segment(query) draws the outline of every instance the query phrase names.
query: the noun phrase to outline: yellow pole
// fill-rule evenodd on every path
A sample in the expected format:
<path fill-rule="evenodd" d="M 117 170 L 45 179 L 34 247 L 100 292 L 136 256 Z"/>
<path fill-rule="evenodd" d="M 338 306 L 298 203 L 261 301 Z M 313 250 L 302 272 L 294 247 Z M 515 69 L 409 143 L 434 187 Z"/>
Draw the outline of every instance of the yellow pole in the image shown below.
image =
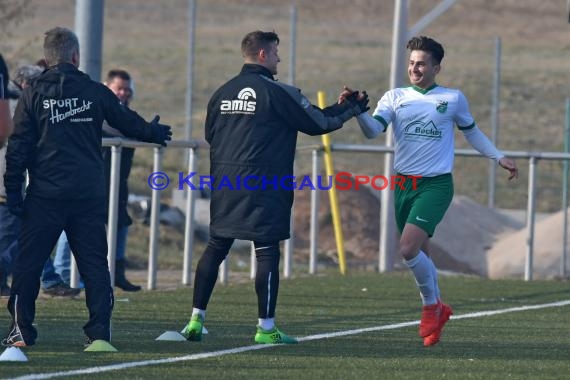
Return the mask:
<path fill-rule="evenodd" d="M 329 194 L 330 199 L 335 237 L 339 261 L 340 272 L 344 275 L 346 272 L 346 264 L 344 246 L 344 241 L 337 195 L 334 183 L 334 175 L 332 154 L 330 146 L 330 137 L 327 133 L 321 136 L 324 147 L 324 156 L 326 175 L 331 178 L 332 184 Z M 317 93 L 318 99 L 318 106 L 321 108 L 325 108 L 325 94 L 322 90 Z"/>

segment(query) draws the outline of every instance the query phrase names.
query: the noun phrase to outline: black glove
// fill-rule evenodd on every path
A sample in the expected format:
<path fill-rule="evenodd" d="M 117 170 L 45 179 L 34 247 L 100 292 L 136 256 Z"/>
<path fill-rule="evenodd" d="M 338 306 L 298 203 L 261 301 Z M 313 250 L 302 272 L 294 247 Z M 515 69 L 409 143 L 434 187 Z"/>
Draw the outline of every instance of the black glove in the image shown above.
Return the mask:
<path fill-rule="evenodd" d="M 151 140 L 150 142 L 159 144 L 163 146 L 167 146 L 166 141 L 170 141 L 172 135 L 171 126 L 158 123 L 160 116 L 156 115 L 150 124 L 151 126 Z"/>
<path fill-rule="evenodd" d="M 11 213 L 16 216 L 21 217 L 23 214 L 23 197 L 22 192 L 18 191 L 14 192 L 8 191 L 6 195 L 6 205 Z"/>
<path fill-rule="evenodd" d="M 347 97 L 346 96 L 346 100 L 355 113 L 355 117 L 363 113 L 368 111 L 371 107 L 368 107 L 369 99 L 368 95 L 366 91 L 362 91 L 362 95 L 363 95 L 362 99 L 358 100 L 359 91 L 355 91 Z"/>

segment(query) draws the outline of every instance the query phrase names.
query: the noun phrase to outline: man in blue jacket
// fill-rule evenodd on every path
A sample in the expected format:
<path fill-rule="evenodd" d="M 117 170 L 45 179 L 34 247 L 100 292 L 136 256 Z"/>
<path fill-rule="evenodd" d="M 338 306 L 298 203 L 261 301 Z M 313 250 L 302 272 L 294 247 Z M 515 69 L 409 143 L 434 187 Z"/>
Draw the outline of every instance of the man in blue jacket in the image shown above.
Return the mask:
<path fill-rule="evenodd" d="M 125 134 L 144 141 L 165 145 L 171 135 L 170 126 L 158 124 L 158 116 L 149 124 L 136 113 L 121 105 L 113 92 L 102 84 L 94 81 L 79 70 L 79 44 L 76 35 L 69 29 L 57 27 L 45 32 L 44 54 L 49 67 L 32 85 L 24 90 L 17 105 L 14 117 L 14 131 L 10 138 L 6 158 L 5 184 L 7 196 L 7 205 L 12 213 L 22 216 L 22 225 L 18 238 L 19 253 L 14 262 L 11 295 L 7 306 L 12 318 L 12 324 L 8 336 L 2 341 L 3 345 L 20 347 L 34 345 L 38 333 L 33 324 L 42 268 L 62 231 L 66 232 L 84 282 L 89 318 L 83 329 L 88 343 L 96 340 L 111 341 L 110 321 L 113 305 L 113 295 L 107 261 L 106 220 L 106 186 L 103 161 L 101 154 L 102 125 L 104 120 Z M 30 176 L 24 202 L 22 191 L 25 170 Z"/>
<path fill-rule="evenodd" d="M 208 105 L 205 127 L 205 136 L 210 145 L 210 174 L 213 178 L 211 205 L 210 239 L 197 267 L 194 285 L 192 317 L 183 331 L 188 340 L 201 341 L 206 308 L 216 282 L 219 266 L 228 253 L 235 238 L 254 241 L 257 264 L 255 287 L 258 299 L 258 325 L 254 340 L 258 343 L 297 343 L 296 339 L 288 336 L 276 328 L 274 319 L 279 282 L 280 241 L 289 238 L 290 219 L 293 196 L 290 180 L 293 174 L 293 167 L 298 131 L 310 135 L 322 135 L 341 128 L 344 122 L 366 110 L 368 99 L 355 92 L 345 102 L 322 109 L 312 105 L 299 89 L 276 81 L 279 37 L 275 32 L 253 31 L 243 38 L 241 47 L 244 63 L 241 72 L 215 92 Z"/>

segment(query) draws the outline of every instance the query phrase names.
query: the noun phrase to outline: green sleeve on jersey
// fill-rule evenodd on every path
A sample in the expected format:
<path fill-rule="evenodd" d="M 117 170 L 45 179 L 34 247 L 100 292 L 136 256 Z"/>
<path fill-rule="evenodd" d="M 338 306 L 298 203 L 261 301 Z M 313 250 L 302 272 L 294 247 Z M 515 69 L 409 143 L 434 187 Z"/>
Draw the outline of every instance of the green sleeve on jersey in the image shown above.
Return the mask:
<path fill-rule="evenodd" d="M 382 123 L 382 124 L 384 127 L 383 133 L 384 132 L 387 130 L 388 124 L 381 116 L 377 115 L 375 115 L 374 118 L 375 119 Z"/>
<path fill-rule="evenodd" d="M 472 123 L 472 124 L 468 126 L 462 127 L 458 125 L 458 129 L 463 131 L 464 130 L 468 130 L 474 128 L 476 124 L 474 123 Z"/>

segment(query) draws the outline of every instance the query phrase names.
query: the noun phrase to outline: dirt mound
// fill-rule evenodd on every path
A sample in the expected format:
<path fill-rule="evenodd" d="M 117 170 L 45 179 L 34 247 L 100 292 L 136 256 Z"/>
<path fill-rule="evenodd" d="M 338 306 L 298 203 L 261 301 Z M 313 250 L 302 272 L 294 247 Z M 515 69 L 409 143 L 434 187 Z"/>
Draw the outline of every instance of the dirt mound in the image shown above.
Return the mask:
<path fill-rule="evenodd" d="M 455 259 L 470 268 L 471 272 L 483 276 L 487 276 L 487 252 L 504 236 L 520 230 L 524 225 L 515 219 L 505 215 L 498 211 L 482 205 L 465 196 L 455 196 L 444 218 L 437 228 L 431 243 L 444 247 L 446 252 Z"/>
<path fill-rule="evenodd" d="M 535 225 L 533 264 L 533 279 L 551 279 L 559 276 L 562 255 L 563 227 L 563 212 L 561 211 L 539 221 Z M 513 277 L 520 278 L 524 277 L 527 246 L 527 232 L 525 228 L 520 231 L 503 236 L 488 252 L 487 256 L 488 266 L 488 277 L 493 278 Z M 567 259 L 566 271 L 570 271 L 570 266 Z M 570 244 L 567 244 L 566 248 L 570 250 Z M 570 233 L 570 227 L 567 232 Z"/>
<path fill-rule="evenodd" d="M 358 190 L 350 189 L 351 190 L 336 191 L 340 206 L 343 234 L 345 242 L 344 246 L 347 264 L 352 266 L 357 265 L 376 265 L 378 261 L 378 254 L 380 202 L 368 189 L 362 188 Z M 294 243 L 296 255 L 308 256 L 310 245 L 310 214 L 311 210 L 310 203 L 311 190 L 295 191 L 294 216 Z M 327 258 L 333 262 L 337 262 L 337 251 L 329 195 L 330 191 L 321 191 L 320 195 L 318 244 L 319 262 Z"/>

